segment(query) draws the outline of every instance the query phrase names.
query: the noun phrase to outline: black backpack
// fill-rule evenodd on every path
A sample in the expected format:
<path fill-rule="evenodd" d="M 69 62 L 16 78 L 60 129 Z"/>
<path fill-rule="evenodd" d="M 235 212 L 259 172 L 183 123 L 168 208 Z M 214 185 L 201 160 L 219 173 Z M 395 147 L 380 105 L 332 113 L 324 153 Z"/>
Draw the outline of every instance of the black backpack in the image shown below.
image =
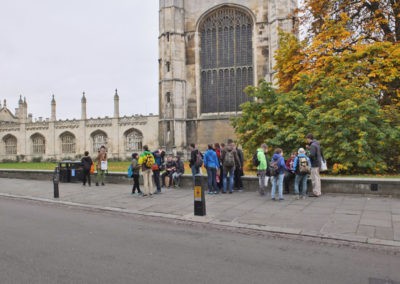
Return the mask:
<path fill-rule="evenodd" d="M 258 158 L 258 152 L 257 152 L 253 155 L 252 162 L 255 167 L 258 167 L 260 164 L 260 162 Z"/>

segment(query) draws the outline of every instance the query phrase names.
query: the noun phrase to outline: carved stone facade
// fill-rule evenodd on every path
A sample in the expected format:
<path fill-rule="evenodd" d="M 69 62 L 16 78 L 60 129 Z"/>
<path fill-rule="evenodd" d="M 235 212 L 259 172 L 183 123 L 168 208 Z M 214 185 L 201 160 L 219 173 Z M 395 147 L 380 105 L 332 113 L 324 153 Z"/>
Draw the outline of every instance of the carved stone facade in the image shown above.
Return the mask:
<path fill-rule="evenodd" d="M 234 132 L 229 120 L 240 114 L 240 104 L 249 99 L 242 90 L 248 85 L 255 85 L 261 78 L 273 82 L 274 72 L 274 53 L 278 46 L 278 27 L 286 31 L 294 31 L 294 11 L 297 6 L 297 0 L 237 0 L 233 1 L 219 0 L 160 0 L 159 51 L 159 143 L 168 149 L 185 150 L 190 143 L 197 143 L 203 150 L 208 143 L 225 142 L 227 138 L 234 138 Z"/>
<path fill-rule="evenodd" d="M 119 117 L 119 99 L 117 91 L 114 96 L 114 118 L 86 118 L 86 99 L 84 93 L 81 101 L 82 109 L 81 119 L 65 120 L 56 120 L 56 102 L 53 95 L 51 103 L 51 119 L 38 118 L 35 122 L 27 111 L 27 101 L 20 98 L 18 107 L 13 114 L 7 107 L 6 101 L 0 107 L 0 160 L 20 160 L 29 161 L 35 158 L 58 160 L 63 159 L 74 159 L 83 155 L 84 151 L 88 151 L 92 157 L 96 156 L 98 148 L 104 144 L 107 148 L 109 157 L 121 159 L 129 158 L 133 152 L 141 152 L 143 145 L 147 144 L 152 149 L 158 148 L 158 116 L 129 116 Z"/>

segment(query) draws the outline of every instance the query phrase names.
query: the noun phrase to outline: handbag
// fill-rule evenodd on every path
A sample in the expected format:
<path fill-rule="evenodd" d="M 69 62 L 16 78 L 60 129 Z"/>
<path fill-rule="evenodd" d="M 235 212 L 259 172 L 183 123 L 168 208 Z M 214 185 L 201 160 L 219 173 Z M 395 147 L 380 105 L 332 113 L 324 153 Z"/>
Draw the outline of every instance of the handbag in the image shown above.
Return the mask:
<path fill-rule="evenodd" d="M 107 161 L 101 161 L 100 169 L 103 170 L 107 170 L 108 168 L 108 166 Z"/>
<path fill-rule="evenodd" d="M 325 159 L 321 159 L 321 160 L 320 172 L 324 172 L 329 170 L 328 169 L 327 163 Z"/>

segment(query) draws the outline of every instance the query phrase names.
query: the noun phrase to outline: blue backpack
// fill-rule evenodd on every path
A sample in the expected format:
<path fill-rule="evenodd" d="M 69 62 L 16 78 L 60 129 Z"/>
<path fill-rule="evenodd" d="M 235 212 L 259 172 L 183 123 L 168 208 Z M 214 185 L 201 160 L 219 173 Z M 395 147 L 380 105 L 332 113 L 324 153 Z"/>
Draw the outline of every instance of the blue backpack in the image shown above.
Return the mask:
<path fill-rule="evenodd" d="M 127 174 L 128 178 L 134 177 L 133 176 L 133 171 L 132 166 L 131 164 L 128 168 Z"/>

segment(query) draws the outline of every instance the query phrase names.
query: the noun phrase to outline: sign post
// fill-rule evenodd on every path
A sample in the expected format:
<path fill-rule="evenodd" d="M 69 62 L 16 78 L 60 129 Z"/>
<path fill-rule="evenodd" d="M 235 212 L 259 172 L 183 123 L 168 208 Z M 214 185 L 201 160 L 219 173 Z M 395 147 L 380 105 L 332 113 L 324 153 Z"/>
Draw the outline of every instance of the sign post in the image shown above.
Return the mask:
<path fill-rule="evenodd" d="M 194 215 L 197 216 L 205 216 L 206 214 L 206 205 L 204 191 L 202 187 L 202 176 L 198 175 L 195 176 L 194 193 Z"/>

